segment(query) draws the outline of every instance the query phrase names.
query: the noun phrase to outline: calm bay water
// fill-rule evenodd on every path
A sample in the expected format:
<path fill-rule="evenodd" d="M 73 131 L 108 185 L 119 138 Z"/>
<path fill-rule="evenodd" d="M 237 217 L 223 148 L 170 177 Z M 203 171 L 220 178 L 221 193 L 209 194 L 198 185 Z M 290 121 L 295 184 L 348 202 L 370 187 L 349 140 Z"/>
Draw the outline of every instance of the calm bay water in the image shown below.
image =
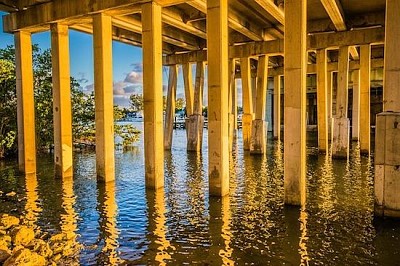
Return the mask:
<path fill-rule="evenodd" d="M 17 165 L 15 161 L 0 163 L 0 190 L 4 192 L 0 199 L 0 212 L 20 215 L 45 231 L 52 233 L 71 231 L 75 232 L 83 248 L 77 259 L 84 265 L 134 264 L 147 265 L 246 265 L 400 265 L 400 220 L 373 219 L 373 161 L 369 158 L 359 156 L 358 147 L 353 145 L 350 160 L 331 160 L 329 156 L 318 155 L 314 136 L 310 136 L 308 143 L 307 203 L 304 209 L 283 206 L 283 151 L 281 143 L 269 139 L 267 156 L 251 156 L 242 150 L 241 138 L 237 142 L 237 150 L 231 154 L 230 196 L 223 199 L 208 198 L 207 151 L 205 145 L 201 154 L 186 153 L 186 132 L 178 129 L 174 133 L 173 150 L 165 153 L 165 187 L 163 191 L 153 192 L 146 191 L 144 185 L 144 164 L 142 142 L 134 150 L 126 152 L 116 151 L 116 181 L 108 184 L 97 184 L 95 170 L 95 153 L 87 152 L 74 154 L 74 180 L 55 180 L 51 155 L 38 157 L 38 172 L 36 176 L 21 176 L 17 174 Z M 4 196 L 10 190 L 18 193 L 13 197 Z"/>

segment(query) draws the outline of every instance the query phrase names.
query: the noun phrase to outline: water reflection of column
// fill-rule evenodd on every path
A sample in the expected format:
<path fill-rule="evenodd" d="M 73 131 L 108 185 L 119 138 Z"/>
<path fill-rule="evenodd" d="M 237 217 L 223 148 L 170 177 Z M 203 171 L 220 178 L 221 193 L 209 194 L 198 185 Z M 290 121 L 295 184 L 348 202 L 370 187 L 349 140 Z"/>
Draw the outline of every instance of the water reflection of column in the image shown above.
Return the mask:
<path fill-rule="evenodd" d="M 300 264 L 301 265 L 309 265 L 309 261 L 310 259 L 308 255 L 307 244 L 308 240 L 307 229 L 307 223 L 308 215 L 304 207 L 302 207 L 300 211 L 300 219 L 299 217 L 300 223 L 300 228 L 301 234 L 299 244 Z"/>
<path fill-rule="evenodd" d="M 148 209 L 148 220 L 149 218 L 148 233 L 150 242 L 148 251 L 156 251 L 154 259 L 159 265 L 166 265 L 167 261 L 171 259 L 171 255 L 168 253 L 168 249 L 173 248 L 170 242 L 166 237 L 167 231 L 166 225 L 164 193 L 163 189 L 159 189 L 155 191 L 146 190 L 146 194 Z M 153 261 L 153 258 L 150 259 Z"/>
<path fill-rule="evenodd" d="M 64 212 L 61 216 L 61 229 L 62 233 L 66 236 L 66 240 L 71 252 L 78 251 L 76 237 L 77 239 L 77 214 L 75 211 L 74 206 L 76 201 L 76 197 L 74 193 L 73 186 L 74 182 L 72 177 L 67 177 L 62 180 L 62 207 Z"/>
<path fill-rule="evenodd" d="M 209 233 L 211 237 L 211 244 L 208 261 L 212 264 L 218 265 L 234 265 L 234 261 L 231 259 L 233 250 L 230 246 L 232 237 L 231 228 L 230 221 L 231 223 L 230 201 L 229 197 L 226 196 L 219 199 L 215 198 L 210 198 L 209 201 L 210 206 L 209 207 L 210 218 L 209 225 Z"/>
<path fill-rule="evenodd" d="M 119 232 L 117 228 L 116 220 L 117 212 L 118 212 L 117 205 L 115 197 L 115 182 L 111 182 L 103 183 L 98 183 L 98 209 L 100 216 L 100 237 L 104 242 L 104 246 L 102 249 L 102 253 L 99 257 L 101 264 L 114 265 L 121 263 L 117 253 L 117 249 L 119 245 L 118 240 Z"/>
<path fill-rule="evenodd" d="M 38 216 L 42 210 L 42 209 L 38 204 L 39 197 L 37 191 L 38 187 L 38 183 L 36 174 L 28 174 L 25 176 L 26 196 L 25 215 L 24 220 L 24 224 L 31 226 L 36 229 L 38 229 L 38 225 L 36 224 L 37 222 Z"/>

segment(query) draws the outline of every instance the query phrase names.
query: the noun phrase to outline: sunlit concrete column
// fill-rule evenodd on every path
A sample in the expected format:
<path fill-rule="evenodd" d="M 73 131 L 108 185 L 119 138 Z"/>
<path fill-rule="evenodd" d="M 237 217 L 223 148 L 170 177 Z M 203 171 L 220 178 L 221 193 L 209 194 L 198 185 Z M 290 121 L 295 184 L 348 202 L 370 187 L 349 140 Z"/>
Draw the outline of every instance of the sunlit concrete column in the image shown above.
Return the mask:
<path fill-rule="evenodd" d="M 55 172 L 56 176 L 63 177 L 68 177 L 73 175 L 72 156 L 72 127 L 71 104 L 70 79 L 69 46 L 68 26 L 56 23 L 51 25 L 52 78 L 53 86 L 53 109 L 54 131 L 54 152 Z"/>
<path fill-rule="evenodd" d="M 191 65 L 190 63 L 186 63 L 182 65 L 184 85 L 185 94 L 186 106 L 186 112 L 188 117 L 193 114 L 193 93 L 192 74 L 192 70 Z"/>
<path fill-rule="evenodd" d="M 241 58 L 240 61 L 241 72 L 242 84 L 242 106 L 243 110 L 242 121 L 243 146 L 244 150 L 250 150 L 251 131 L 252 121 L 254 117 L 253 108 L 253 98 L 252 94 L 253 94 L 251 77 L 251 73 L 250 58 Z"/>
<path fill-rule="evenodd" d="M 370 154 L 370 132 L 371 128 L 370 121 L 370 84 L 371 62 L 371 45 L 361 45 L 360 48 L 360 150 L 362 154 Z"/>
<path fill-rule="evenodd" d="M 229 59 L 229 107 L 228 105 L 229 113 L 229 147 L 232 151 L 234 139 L 236 138 L 237 132 L 237 92 L 235 76 L 235 70 L 236 68 L 235 63 L 235 59 Z"/>
<path fill-rule="evenodd" d="M 173 128 L 175 116 L 176 91 L 177 83 L 177 78 L 178 72 L 177 65 L 173 65 L 169 67 L 169 79 L 168 83 L 167 102 L 165 119 L 164 123 L 164 149 L 167 150 L 171 150 L 173 134 Z"/>
<path fill-rule="evenodd" d="M 344 46 L 339 48 L 338 76 L 338 84 L 336 102 L 336 115 L 333 120 L 333 136 L 332 153 L 333 157 L 338 158 L 348 158 L 349 154 L 349 132 L 348 105 L 348 92 L 349 58 L 349 46 Z"/>
<path fill-rule="evenodd" d="M 355 69 L 352 73 L 353 89 L 352 110 L 352 140 L 354 141 L 358 141 L 360 137 L 360 70 Z"/>
<path fill-rule="evenodd" d="M 327 53 L 326 49 L 317 50 L 317 107 L 318 129 L 318 144 L 319 152 L 325 153 L 328 149 L 328 121 L 327 90 Z"/>
<path fill-rule="evenodd" d="M 27 174 L 36 173 L 36 161 L 35 126 L 35 115 L 34 98 L 33 77 L 32 50 L 31 34 L 28 32 L 21 31 L 14 34 L 16 67 L 16 83 L 17 105 L 18 142 L 18 156 L 19 170 Z"/>
<path fill-rule="evenodd" d="M 113 109 L 113 89 L 112 64 L 112 28 L 111 17 L 103 14 L 97 14 L 93 16 L 93 33 L 94 55 L 94 79 L 95 101 L 96 144 L 96 170 L 99 181 L 109 181 L 114 180 L 115 176 L 114 147 L 114 132 Z"/>
<path fill-rule="evenodd" d="M 328 71 L 327 76 L 327 95 L 328 121 L 328 140 L 331 141 L 332 137 L 332 116 L 333 89 L 333 72 Z"/>
<path fill-rule="evenodd" d="M 162 29 L 161 14 L 162 8 L 156 2 L 151 2 L 142 5 L 142 29 L 143 51 L 143 86 L 144 108 L 144 139 L 145 161 L 145 171 L 146 187 L 156 189 L 164 186 L 164 163 L 163 140 L 163 103 L 162 80 Z"/>
<path fill-rule="evenodd" d="M 274 124 L 274 139 L 279 140 L 280 140 L 281 130 L 281 81 L 281 76 L 274 76 Z"/>
<path fill-rule="evenodd" d="M 266 150 L 266 135 L 267 123 L 265 120 L 266 100 L 267 96 L 268 66 L 268 56 L 262 55 L 258 59 L 257 89 L 255 111 L 255 118 L 252 122 L 251 137 L 251 141 L 250 154 L 265 154 Z"/>
<path fill-rule="evenodd" d="M 251 78 L 251 86 L 252 94 L 251 92 L 252 98 L 253 107 L 252 111 L 253 115 L 253 119 L 254 119 L 256 111 L 257 97 L 257 86 L 258 74 L 256 71 L 257 75 L 257 76 L 252 75 Z M 257 66 L 257 72 L 258 70 L 258 64 Z"/>
<path fill-rule="evenodd" d="M 208 119 L 209 179 L 210 196 L 222 196 L 229 193 L 229 168 L 228 125 L 228 43 L 228 0 L 207 0 L 207 37 L 208 59 Z"/>
<path fill-rule="evenodd" d="M 197 62 L 196 67 L 196 75 L 194 96 L 193 113 L 189 118 L 187 122 L 187 151 L 200 151 L 202 147 L 202 143 L 204 122 L 204 118 L 202 114 L 203 102 L 204 77 L 204 62 Z"/>
<path fill-rule="evenodd" d="M 375 178 L 374 182 L 375 192 L 375 214 L 382 216 L 400 217 L 400 140 L 400 92 L 399 88 L 400 80 L 400 54 L 398 50 L 398 45 L 400 42 L 400 8 L 400 1 L 394 0 L 386 0 L 385 42 L 384 88 L 384 99 L 383 112 L 377 115 L 375 150 Z"/>
<path fill-rule="evenodd" d="M 284 74 L 284 83 L 285 87 L 284 98 L 284 177 L 285 203 L 291 205 L 301 205 L 305 204 L 306 151 L 306 82 L 307 60 L 306 40 L 307 32 L 306 26 L 307 18 L 307 1 L 285 0 L 285 23 Z"/>

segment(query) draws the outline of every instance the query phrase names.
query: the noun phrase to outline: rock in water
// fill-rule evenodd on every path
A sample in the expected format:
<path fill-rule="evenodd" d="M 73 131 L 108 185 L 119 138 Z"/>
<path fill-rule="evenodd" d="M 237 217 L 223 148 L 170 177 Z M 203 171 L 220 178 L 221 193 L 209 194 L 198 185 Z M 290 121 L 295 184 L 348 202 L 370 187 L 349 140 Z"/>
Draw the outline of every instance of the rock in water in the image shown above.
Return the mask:
<path fill-rule="evenodd" d="M 1 264 L 5 261 L 11 256 L 11 252 L 7 249 L 2 249 L 4 248 L 0 247 L 0 264 Z"/>
<path fill-rule="evenodd" d="M 22 227 L 15 228 L 12 232 L 12 241 L 15 247 L 16 246 L 21 245 L 26 246 L 33 240 L 35 236 L 34 231 L 33 229 L 26 226 L 20 226 Z"/>
<path fill-rule="evenodd" d="M 16 216 L 11 216 L 7 214 L 2 214 L 0 218 L 0 227 L 5 229 L 6 230 L 13 226 L 18 225 L 19 225 L 20 221 L 19 218 L 15 217 Z"/>
<path fill-rule="evenodd" d="M 40 266 L 45 266 L 46 262 L 45 258 L 39 255 L 35 252 L 32 252 L 28 249 L 22 249 L 17 252 L 16 252 L 4 262 L 4 266 L 10 266 L 14 265 L 25 266 L 33 266 L 31 265 Z"/>

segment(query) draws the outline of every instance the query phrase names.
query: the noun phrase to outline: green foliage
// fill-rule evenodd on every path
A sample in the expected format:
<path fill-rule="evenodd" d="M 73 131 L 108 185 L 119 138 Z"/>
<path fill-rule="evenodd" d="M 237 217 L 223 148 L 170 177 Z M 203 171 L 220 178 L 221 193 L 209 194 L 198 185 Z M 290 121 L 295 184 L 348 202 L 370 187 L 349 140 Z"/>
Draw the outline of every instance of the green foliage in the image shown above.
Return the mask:
<path fill-rule="evenodd" d="M 6 59 L 0 59 L 0 158 L 3 158 L 7 153 L 11 153 L 17 151 L 16 143 L 15 139 L 17 134 L 17 104 L 16 100 L 15 79 L 16 81 L 15 72 L 15 67 L 13 61 Z"/>
<path fill-rule="evenodd" d="M 121 142 L 117 142 L 116 145 L 121 147 L 125 147 L 132 146 L 132 144 L 138 141 L 141 132 L 132 125 L 130 124 L 119 124 L 115 123 L 114 126 L 114 135 L 119 137 L 121 138 Z M 125 113 L 123 109 L 121 109 L 117 106 L 114 106 L 114 121 L 116 122 L 121 120 L 125 117 Z"/>
<path fill-rule="evenodd" d="M 175 109 L 179 111 L 180 111 L 184 109 L 186 105 L 186 103 L 184 99 L 182 98 L 178 98 L 177 100 L 176 98 Z"/>
<path fill-rule="evenodd" d="M 47 149 L 54 143 L 53 128 L 53 106 L 52 83 L 52 76 L 51 53 L 49 49 L 44 51 L 40 50 L 35 44 L 32 48 L 33 54 L 33 61 L 34 83 L 36 141 L 38 149 Z M 17 137 L 17 109 L 16 86 L 15 63 L 15 50 L 13 46 L 8 46 L 4 49 L 0 49 L 0 159 L 10 153 L 15 153 L 17 150 L 16 135 Z M 77 81 L 71 77 L 71 90 L 73 129 L 73 138 L 75 143 L 80 142 L 91 143 L 95 143 L 95 117 L 94 94 L 87 94 L 83 93 Z M 122 138 L 124 144 L 130 145 L 137 140 L 140 132 L 131 125 L 127 126 L 119 126 L 116 131 Z"/>
<path fill-rule="evenodd" d="M 130 101 L 133 111 L 137 112 L 142 111 L 144 106 L 143 95 L 141 94 L 132 94 L 130 97 Z"/>

